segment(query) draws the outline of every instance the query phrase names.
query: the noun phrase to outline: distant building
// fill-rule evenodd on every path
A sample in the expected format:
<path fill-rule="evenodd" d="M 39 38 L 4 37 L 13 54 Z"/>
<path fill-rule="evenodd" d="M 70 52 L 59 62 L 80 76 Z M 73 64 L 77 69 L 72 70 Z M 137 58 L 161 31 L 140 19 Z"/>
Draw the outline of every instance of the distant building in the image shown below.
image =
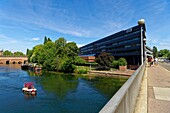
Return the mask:
<path fill-rule="evenodd" d="M 0 50 L 0 56 L 3 56 L 3 50 Z"/>
<path fill-rule="evenodd" d="M 81 58 L 88 62 L 95 62 L 95 56 L 81 56 Z"/>
<path fill-rule="evenodd" d="M 146 48 L 146 38 L 145 31 L 146 33 L 145 23 L 140 23 L 141 21 L 139 21 L 137 26 L 121 31 L 106 37 L 91 43 L 86 45 L 82 47 L 80 47 L 80 51 L 79 56 L 88 61 L 87 56 L 94 56 L 100 54 L 101 52 L 105 52 L 109 53 L 117 59 L 121 57 L 125 57 L 129 65 L 139 65 L 143 63 L 147 56 L 146 49 L 149 55 L 151 55 L 152 54 L 151 49 Z M 141 20 L 143 21 L 145 20 Z"/>

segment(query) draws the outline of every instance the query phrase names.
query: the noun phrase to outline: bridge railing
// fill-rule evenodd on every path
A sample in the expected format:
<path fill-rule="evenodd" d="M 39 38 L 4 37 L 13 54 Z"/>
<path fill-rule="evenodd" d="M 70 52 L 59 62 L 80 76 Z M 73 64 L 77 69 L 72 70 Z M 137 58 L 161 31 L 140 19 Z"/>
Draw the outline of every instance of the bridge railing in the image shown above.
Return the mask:
<path fill-rule="evenodd" d="M 135 105 L 139 91 L 142 79 L 144 74 L 146 63 L 145 63 L 139 67 L 135 72 L 124 84 L 117 92 L 108 102 L 101 110 L 100 113 L 133 113 L 135 106 Z"/>

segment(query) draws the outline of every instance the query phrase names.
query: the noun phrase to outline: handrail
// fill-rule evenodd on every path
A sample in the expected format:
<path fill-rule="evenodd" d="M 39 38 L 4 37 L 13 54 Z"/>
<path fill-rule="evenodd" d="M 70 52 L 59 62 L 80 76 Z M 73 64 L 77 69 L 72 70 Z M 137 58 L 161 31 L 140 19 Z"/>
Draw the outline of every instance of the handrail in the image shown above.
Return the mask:
<path fill-rule="evenodd" d="M 101 110 L 99 113 L 133 113 L 136 101 L 139 91 L 141 83 L 142 77 L 143 79 L 144 71 L 146 63 L 145 63 L 139 67 L 124 84 L 117 92 L 108 102 Z"/>

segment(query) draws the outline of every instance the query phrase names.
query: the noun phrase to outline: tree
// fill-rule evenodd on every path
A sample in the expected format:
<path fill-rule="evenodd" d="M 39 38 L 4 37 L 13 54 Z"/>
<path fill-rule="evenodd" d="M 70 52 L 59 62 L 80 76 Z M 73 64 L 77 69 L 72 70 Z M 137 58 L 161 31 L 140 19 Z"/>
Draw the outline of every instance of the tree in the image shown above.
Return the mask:
<path fill-rule="evenodd" d="M 113 60 L 112 65 L 112 67 L 118 69 L 119 68 L 119 64 L 118 60 Z"/>
<path fill-rule="evenodd" d="M 62 71 L 69 73 L 75 72 L 73 71 L 77 68 L 76 67 L 73 63 L 74 62 L 70 59 L 67 60 L 66 59 L 62 66 Z"/>
<path fill-rule="evenodd" d="M 153 49 L 153 57 L 156 58 L 158 57 L 158 52 L 157 47 L 154 46 Z"/>
<path fill-rule="evenodd" d="M 6 49 L 3 53 L 4 56 L 12 56 L 13 54 L 11 51 L 7 50 Z"/>
<path fill-rule="evenodd" d="M 58 39 L 54 42 L 53 43 L 49 37 L 48 39 L 45 35 L 44 42 L 44 44 L 40 44 L 35 46 L 32 50 L 27 50 L 27 55 L 30 62 L 37 63 L 42 65 L 44 69 L 52 71 L 56 71 L 70 72 L 74 72 L 75 66 L 74 64 L 82 62 L 83 61 L 78 60 L 77 58 L 79 51 L 78 47 L 77 47 L 76 43 L 72 42 L 67 43 L 67 41 L 63 38 L 62 37 Z"/>
<path fill-rule="evenodd" d="M 67 56 L 73 60 L 74 60 L 77 55 L 78 57 L 79 50 L 75 42 L 70 42 L 66 44 L 65 47 L 64 51 Z"/>
<path fill-rule="evenodd" d="M 63 37 L 59 38 L 59 39 L 55 41 L 56 49 L 56 54 L 60 56 L 60 57 L 64 57 L 64 53 L 65 55 L 64 50 L 66 44 L 67 44 L 65 39 Z"/>
<path fill-rule="evenodd" d="M 37 46 L 33 47 L 32 53 L 30 57 L 30 61 L 34 63 L 39 63 L 39 57 L 42 51 L 41 51 L 43 47 L 43 45 L 42 44 L 38 44 L 40 45 L 35 45 Z"/>
<path fill-rule="evenodd" d="M 78 56 L 76 56 L 74 62 L 74 64 L 79 65 L 85 64 L 86 62 L 86 61 Z"/>
<path fill-rule="evenodd" d="M 95 60 L 100 66 L 103 66 L 107 68 L 112 66 L 112 62 L 114 59 L 114 57 L 110 55 L 110 54 L 105 52 L 101 52 L 100 55 L 97 56 Z"/>
<path fill-rule="evenodd" d="M 28 58 L 28 62 L 31 62 L 31 57 L 33 53 L 33 50 L 26 49 L 28 50 L 27 53 Z"/>
<path fill-rule="evenodd" d="M 120 58 L 118 61 L 119 66 L 126 66 L 127 64 L 127 62 L 125 58 Z"/>
<path fill-rule="evenodd" d="M 167 49 L 162 49 L 164 50 L 160 50 L 159 53 L 159 57 L 167 57 L 170 51 Z"/>
<path fill-rule="evenodd" d="M 47 41 L 52 41 L 49 37 Z"/>
<path fill-rule="evenodd" d="M 48 41 L 46 35 L 44 38 L 44 44 Z"/>
<path fill-rule="evenodd" d="M 42 64 L 44 68 L 46 68 L 48 70 L 55 70 L 55 60 L 56 56 L 55 51 L 56 53 L 55 43 L 51 41 L 48 41 L 44 46 L 43 44 L 41 51 L 38 56 L 38 63 Z"/>
<path fill-rule="evenodd" d="M 26 55 L 28 55 L 29 51 L 29 49 L 27 47 Z"/>
<path fill-rule="evenodd" d="M 67 44 L 66 40 L 62 37 L 58 39 L 55 41 L 55 43 L 57 48 L 63 47 Z"/>
<path fill-rule="evenodd" d="M 16 56 L 24 56 L 24 53 L 17 51 L 16 53 L 15 51 L 13 55 Z"/>
<path fill-rule="evenodd" d="M 169 61 L 170 59 L 170 52 L 169 52 L 167 58 L 168 56 Z"/>

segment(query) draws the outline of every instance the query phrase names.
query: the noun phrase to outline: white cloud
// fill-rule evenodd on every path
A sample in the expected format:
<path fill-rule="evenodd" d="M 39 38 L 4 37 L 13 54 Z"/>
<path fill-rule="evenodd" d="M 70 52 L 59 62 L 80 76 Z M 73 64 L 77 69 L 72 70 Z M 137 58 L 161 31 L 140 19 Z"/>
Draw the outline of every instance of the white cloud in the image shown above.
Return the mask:
<path fill-rule="evenodd" d="M 79 48 L 85 45 L 86 44 L 77 44 L 77 45 Z"/>
<path fill-rule="evenodd" d="M 33 38 L 30 40 L 36 41 L 40 40 L 40 38 Z"/>
<path fill-rule="evenodd" d="M 17 41 L 16 40 L 12 40 L 12 41 L 9 42 L 11 43 L 17 43 Z"/>
<path fill-rule="evenodd" d="M 75 44 L 79 47 L 81 47 L 85 45 L 87 44 L 77 44 L 77 43 Z M 67 43 L 72 42 L 74 41 L 67 41 Z"/>

